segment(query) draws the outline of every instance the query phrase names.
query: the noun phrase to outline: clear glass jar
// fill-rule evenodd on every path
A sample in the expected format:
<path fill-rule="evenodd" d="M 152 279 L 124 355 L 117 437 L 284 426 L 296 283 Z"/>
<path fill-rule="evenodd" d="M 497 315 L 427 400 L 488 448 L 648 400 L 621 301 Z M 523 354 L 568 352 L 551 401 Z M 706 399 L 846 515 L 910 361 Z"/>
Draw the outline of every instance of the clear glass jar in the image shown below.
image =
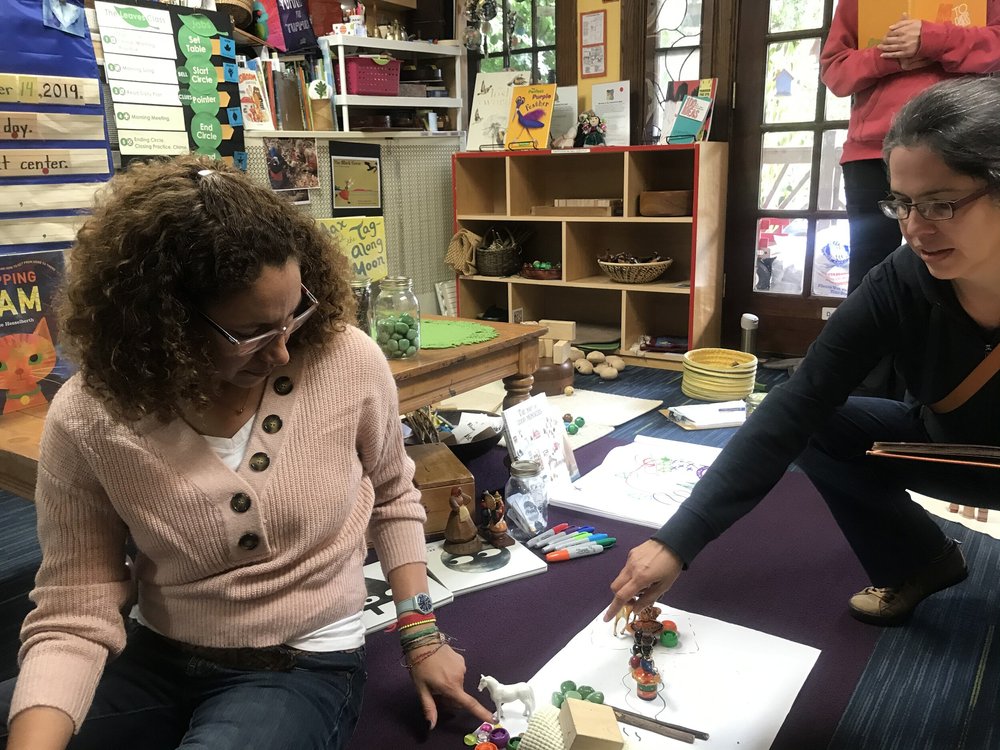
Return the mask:
<path fill-rule="evenodd" d="M 420 346 L 420 318 L 419 303 L 412 289 L 412 280 L 407 277 L 385 277 L 379 281 L 379 292 L 374 303 L 374 319 L 376 340 L 387 358 L 394 359 L 416 356 Z"/>
<path fill-rule="evenodd" d="M 519 460 L 511 463 L 511 475 L 505 487 L 505 494 L 509 524 L 509 533 L 520 541 L 525 541 L 541 533 L 546 528 L 548 504 L 547 483 L 541 472 L 541 465 L 535 460 Z"/>
<path fill-rule="evenodd" d="M 356 314 L 357 326 L 368 335 L 372 337 L 373 319 L 371 284 L 369 278 L 353 278 L 350 283 L 356 302 Z"/>

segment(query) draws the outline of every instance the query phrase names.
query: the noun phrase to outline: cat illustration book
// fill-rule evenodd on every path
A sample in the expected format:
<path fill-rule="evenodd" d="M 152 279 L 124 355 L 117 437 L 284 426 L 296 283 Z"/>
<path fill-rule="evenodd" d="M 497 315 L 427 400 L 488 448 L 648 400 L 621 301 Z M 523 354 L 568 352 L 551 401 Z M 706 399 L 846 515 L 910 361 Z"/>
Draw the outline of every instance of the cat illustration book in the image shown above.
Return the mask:
<path fill-rule="evenodd" d="M 55 250 L 13 255 L 0 256 L 0 414 L 7 414 L 24 409 L 47 404 L 70 373 L 68 363 L 60 356 L 53 305 L 55 293 L 62 277 L 63 251 Z"/>

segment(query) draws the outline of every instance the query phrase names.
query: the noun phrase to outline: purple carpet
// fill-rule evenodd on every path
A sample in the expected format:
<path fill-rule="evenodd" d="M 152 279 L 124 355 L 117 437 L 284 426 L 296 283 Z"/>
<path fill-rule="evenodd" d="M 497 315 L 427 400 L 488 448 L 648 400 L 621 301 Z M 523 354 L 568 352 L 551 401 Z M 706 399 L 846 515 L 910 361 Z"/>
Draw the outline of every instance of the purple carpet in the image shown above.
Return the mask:
<path fill-rule="evenodd" d="M 818 648 L 822 652 L 772 747 L 790 750 L 827 747 L 881 631 L 854 621 L 847 613 L 846 600 L 868 582 L 817 492 L 802 473 L 788 473 L 760 506 L 704 551 L 664 598 L 676 607 L 737 624 Z M 593 523 L 618 538 L 618 545 L 602 554 L 553 565 L 544 574 L 460 596 L 438 613 L 442 629 L 456 638 L 467 662 L 466 689 L 474 693 L 480 673 L 502 675 L 509 682 L 529 679 L 610 602 L 609 584 L 624 564 L 628 550 L 649 537 L 651 529 L 600 518 Z M 397 635 L 378 632 L 368 637 L 369 679 L 362 716 L 350 747 L 371 750 L 419 744 L 428 748 L 463 748 L 463 737 L 478 724 L 467 714 L 444 714 L 435 731 L 428 733 L 406 670 L 401 666 Z M 506 479 L 502 448 L 467 463 L 481 490 L 502 487 Z M 575 452 L 582 474 L 599 464 L 608 450 L 622 443 L 605 437 Z M 595 517 L 552 508 L 549 521 L 584 522 Z"/>

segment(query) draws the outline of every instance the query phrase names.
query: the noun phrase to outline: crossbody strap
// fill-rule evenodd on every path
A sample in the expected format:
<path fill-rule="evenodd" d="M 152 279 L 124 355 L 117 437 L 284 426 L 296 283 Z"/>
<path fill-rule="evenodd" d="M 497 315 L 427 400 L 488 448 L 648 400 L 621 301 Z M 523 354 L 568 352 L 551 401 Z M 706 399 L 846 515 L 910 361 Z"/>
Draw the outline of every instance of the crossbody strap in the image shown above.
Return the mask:
<path fill-rule="evenodd" d="M 989 355 L 975 368 L 965 378 L 955 389 L 944 398 L 933 404 L 929 408 L 936 413 L 941 414 L 950 412 L 961 406 L 1000 370 L 1000 345 L 993 348 Z"/>

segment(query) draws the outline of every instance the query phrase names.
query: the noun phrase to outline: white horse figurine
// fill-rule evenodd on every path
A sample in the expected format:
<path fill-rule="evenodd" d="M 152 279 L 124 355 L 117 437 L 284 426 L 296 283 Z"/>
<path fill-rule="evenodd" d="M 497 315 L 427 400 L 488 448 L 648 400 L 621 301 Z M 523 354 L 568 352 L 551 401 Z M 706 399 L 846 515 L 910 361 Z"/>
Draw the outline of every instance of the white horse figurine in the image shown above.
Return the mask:
<path fill-rule="evenodd" d="M 503 720 L 503 704 L 519 699 L 524 705 L 524 716 L 529 717 L 534 710 L 534 694 L 532 688 L 525 682 L 508 685 L 501 684 L 494 677 L 482 675 L 478 688 L 480 692 L 487 689 L 495 706 L 495 712 L 497 720 Z"/>

